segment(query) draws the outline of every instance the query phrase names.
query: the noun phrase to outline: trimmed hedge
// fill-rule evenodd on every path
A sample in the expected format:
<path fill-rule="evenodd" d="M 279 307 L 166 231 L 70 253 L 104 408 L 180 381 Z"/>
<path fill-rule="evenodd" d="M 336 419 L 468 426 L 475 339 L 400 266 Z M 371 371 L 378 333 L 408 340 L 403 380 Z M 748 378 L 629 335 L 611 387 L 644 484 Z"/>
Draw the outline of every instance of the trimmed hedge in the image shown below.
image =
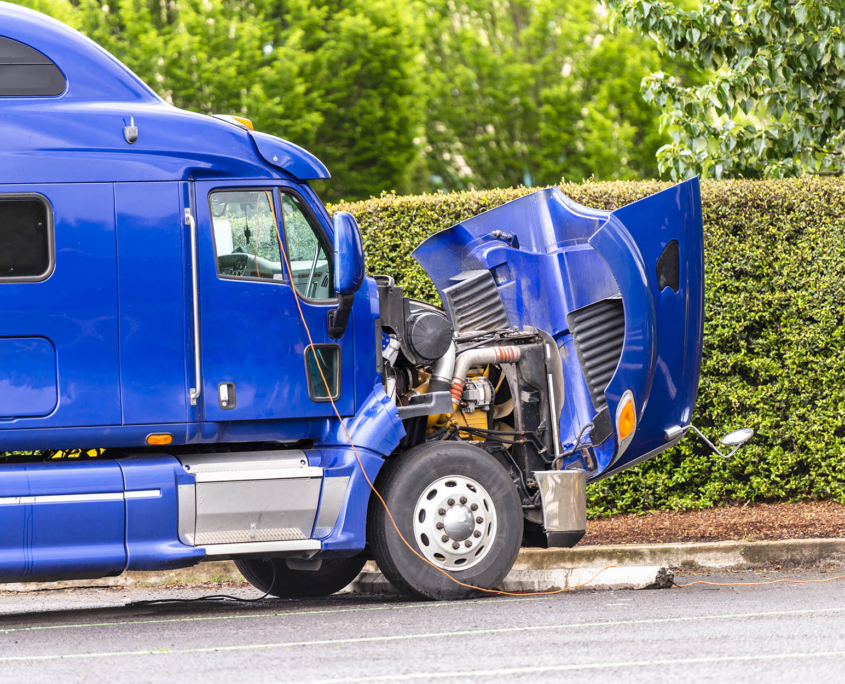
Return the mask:
<path fill-rule="evenodd" d="M 845 226 L 845 182 L 836 178 L 768 181 L 707 181 L 702 184 L 706 274 L 705 340 L 701 384 L 693 422 L 713 439 L 744 425 L 754 428 L 757 436 L 728 462 L 713 454 L 692 435 L 656 459 L 588 488 L 591 516 L 659 509 L 704 508 L 731 501 L 776 501 L 827 498 L 845 502 Z M 363 231 L 369 273 L 391 274 L 410 296 L 436 302 L 438 297 L 432 283 L 410 256 L 411 250 L 430 234 L 531 191 L 516 189 L 405 197 L 386 195 L 363 202 L 334 206 L 354 213 Z M 615 209 L 668 186 L 657 182 L 563 184 L 562 190 L 578 203 L 604 209 Z"/>

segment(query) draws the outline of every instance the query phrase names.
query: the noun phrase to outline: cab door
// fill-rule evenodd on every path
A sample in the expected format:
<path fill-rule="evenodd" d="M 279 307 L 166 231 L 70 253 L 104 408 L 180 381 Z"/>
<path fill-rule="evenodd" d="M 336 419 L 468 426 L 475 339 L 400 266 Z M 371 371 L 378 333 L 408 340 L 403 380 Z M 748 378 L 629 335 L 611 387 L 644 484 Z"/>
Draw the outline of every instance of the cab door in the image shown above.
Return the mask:
<path fill-rule="evenodd" d="M 196 184 L 196 210 L 199 234 L 201 346 L 204 412 L 206 421 L 276 420 L 332 416 L 331 397 L 343 416 L 354 414 L 353 377 L 353 347 L 351 331 L 338 340 L 328 339 L 328 313 L 338 305 L 334 292 L 332 235 L 329 228 L 294 185 L 201 182 Z"/>

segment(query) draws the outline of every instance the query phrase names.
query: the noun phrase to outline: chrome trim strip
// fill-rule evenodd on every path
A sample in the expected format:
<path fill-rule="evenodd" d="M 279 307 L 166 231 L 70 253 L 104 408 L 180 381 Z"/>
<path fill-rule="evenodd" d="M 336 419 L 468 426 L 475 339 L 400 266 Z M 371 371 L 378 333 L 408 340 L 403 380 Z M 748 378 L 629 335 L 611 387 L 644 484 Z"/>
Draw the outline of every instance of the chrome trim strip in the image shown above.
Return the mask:
<path fill-rule="evenodd" d="M 331 533 L 337 522 L 343 504 L 346 499 L 350 476 L 326 478 L 323 481 L 319 512 L 314 531 L 314 536 L 319 538 L 326 537 Z"/>
<path fill-rule="evenodd" d="M 234 555 L 291 552 L 304 551 L 319 551 L 323 548 L 321 542 L 316 540 L 295 540 L 293 541 L 261 542 L 226 544 L 211 545 L 202 547 L 206 552 L 206 557 Z"/>
<path fill-rule="evenodd" d="M 190 389 L 190 402 L 192 406 L 196 406 L 201 393 L 202 380 L 201 374 L 199 302 L 198 267 L 197 224 L 188 206 L 185 210 L 185 224 L 190 226 L 191 248 L 192 278 L 193 307 L 194 357 L 195 387 Z"/>
<path fill-rule="evenodd" d="M 248 470 L 241 470 L 237 471 L 227 470 L 208 472 L 193 472 L 196 483 L 225 482 L 260 480 L 276 480 L 322 478 L 324 469 L 317 467 L 304 467 L 296 468 Z"/>
<path fill-rule="evenodd" d="M 113 492 L 86 494 L 71 494 L 39 495 L 11 497 L 0 497 L 0 505 L 22 505 L 68 503 L 82 503 L 116 501 L 149 498 L 157 498 L 161 496 L 160 490 L 140 490 L 125 492 Z"/>
<path fill-rule="evenodd" d="M 151 490 L 140 490 L 126 491 L 124 496 L 125 500 L 151 498 L 161 498 L 161 491 L 158 489 L 153 489 Z"/>
<path fill-rule="evenodd" d="M 194 546 L 195 533 L 196 527 L 196 488 L 195 484 L 181 484 L 177 486 L 178 508 L 178 522 L 177 529 L 179 538 L 181 542 L 189 546 Z"/>

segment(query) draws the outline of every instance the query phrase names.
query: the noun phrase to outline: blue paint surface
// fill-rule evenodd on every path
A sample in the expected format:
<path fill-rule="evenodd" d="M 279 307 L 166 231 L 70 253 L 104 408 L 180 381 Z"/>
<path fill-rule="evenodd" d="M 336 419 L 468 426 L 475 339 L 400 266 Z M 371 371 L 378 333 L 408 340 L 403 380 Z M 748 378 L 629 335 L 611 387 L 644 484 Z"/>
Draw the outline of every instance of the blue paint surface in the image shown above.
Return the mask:
<path fill-rule="evenodd" d="M 371 495 L 371 490 L 361 470 L 361 465 L 374 483 L 384 459 L 365 448 L 357 448 L 358 459 L 351 448 L 337 448 L 326 447 L 307 451 L 311 465 L 319 465 L 325 469 L 325 478 L 348 476 L 350 479 L 345 498 L 335 527 L 329 535 L 321 539 L 323 550 L 319 553 L 320 558 L 347 557 L 363 550 L 366 542 L 366 527 L 367 513 Z"/>
<path fill-rule="evenodd" d="M 214 118 L 181 110 L 168 105 L 113 56 L 76 31 L 44 15 L 12 4 L 0 2 L 0 34 L 37 49 L 50 58 L 67 77 L 68 87 L 61 97 L 0 98 L 0 148 L 7 163 L 0 165 L 0 183 L 30 183 L 168 181 L 207 178 L 327 178 L 329 173 L 316 157 L 289 142 L 247 130 Z M 122 132 L 133 114 L 139 131 L 138 141 L 130 147 Z"/>
<path fill-rule="evenodd" d="M 703 340 L 704 277 L 702 216 L 698 179 L 693 179 L 615 211 L 604 227 L 590 241 L 607 261 L 619 279 L 626 313 L 625 345 L 621 362 L 606 391 L 612 416 L 625 389 L 631 389 L 637 399 L 638 426 L 630 446 L 605 474 L 613 473 L 665 444 L 665 430 L 690 424 L 698 388 Z M 677 294 L 670 288 L 659 289 L 655 269 L 658 258 L 671 240 L 678 240 L 680 251 L 680 286 Z"/>
<path fill-rule="evenodd" d="M 275 280 L 238 279 L 218 275 L 212 233 L 208 196 L 215 191 L 230 188 L 267 189 L 272 195 L 279 184 L 240 182 L 204 182 L 196 184 L 198 222 L 200 230 L 199 250 L 200 272 L 201 329 L 204 407 L 206 420 L 226 422 L 250 420 L 290 419 L 335 415 L 329 402 L 313 402 L 309 396 L 304 356 L 309 340 L 302 323 L 292 287 L 287 279 Z M 352 327 L 340 340 L 329 340 L 327 325 L 329 311 L 337 307 L 336 300 L 316 301 L 300 301 L 303 315 L 315 344 L 339 344 L 342 362 L 340 396 L 335 402 L 342 415 L 354 415 L 354 348 Z M 231 410 L 220 408 L 218 401 L 218 385 L 225 382 L 235 383 L 237 396 L 237 407 Z M 296 184 L 281 184 L 282 187 L 303 195 Z M 331 229 L 321 221 L 327 240 L 331 244 Z M 319 220 L 324 216 L 314 211 Z"/>
<path fill-rule="evenodd" d="M 127 570 L 158 570 L 185 567 L 195 564 L 205 557 L 204 550 L 185 545 L 178 538 L 178 485 L 193 485 L 193 478 L 187 474 L 182 466 L 174 457 L 167 455 L 147 455 L 121 459 L 117 462 L 121 469 L 127 494 L 126 509 L 126 528 Z M 132 498 L 132 492 L 147 492 L 155 490 L 161 492 L 159 497 Z"/>
<path fill-rule="evenodd" d="M 114 462 L 63 462 L 5 465 L 0 468 L 0 496 L 4 501 L 0 506 L 0 581 L 28 580 L 38 578 L 100 577 L 122 572 L 125 566 L 123 482 L 119 466 Z M 60 495 L 66 497 L 113 495 L 115 500 L 99 501 L 60 501 L 48 499 L 40 502 L 14 501 L 16 497 L 55 497 Z"/>
<path fill-rule="evenodd" d="M 664 445 L 666 428 L 689 425 L 698 387 L 703 325 L 703 236 L 698 179 L 693 179 L 611 213 L 583 207 L 566 198 L 559 188 L 538 191 L 472 218 L 425 240 L 413 253 L 441 293 L 451 284 L 450 278 L 465 270 L 484 269 L 492 271 L 512 326 L 532 325 L 548 332 L 557 340 L 564 368 L 566 394 L 561 420 L 561 440 L 570 447 L 578 433 L 595 415 L 571 341 L 566 315 L 576 309 L 611 296 L 621 295 L 625 314 L 625 341 L 619 365 L 605 392 L 612 418 L 624 391 L 630 389 L 635 397 L 639 420 L 635 437 L 619 460 L 615 437 L 592 450 L 598 466 L 593 478 L 617 471 Z M 680 290 L 676 293 L 669 288 L 658 290 L 656 261 L 671 240 L 680 242 Z"/>
<path fill-rule="evenodd" d="M 350 436 L 371 480 L 405 434 L 395 405 L 382 390 L 375 323 L 379 312 L 376 283 L 367 277 L 355 296 L 349 326 L 340 341 L 327 338 L 327 317 L 337 301 L 302 301 L 302 310 L 314 342 L 339 344 L 342 361 L 338 409 L 345 418 L 348 436 L 329 403 L 310 400 L 303 356 L 308 342 L 288 277 L 262 282 L 218 276 L 207 196 L 218 188 L 261 188 L 276 196 L 283 189 L 299 194 L 330 246 L 335 234 L 330 216 L 304 180 L 329 177 L 316 157 L 289 142 L 166 105 L 121 63 L 74 30 L 32 11 L 0 2 L 0 33 L 43 52 L 67 75 L 67 92 L 56 98 L 0 98 L 0 193 L 38 193 L 54 212 L 56 266 L 42 282 L 0 282 L 0 451 L 144 445 L 149 433 L 170 432 L 175 444 L 310 440 L 309 461 L 325 469 L 325 477 L 350 477 L 350 484 L 336 528 L 323 540 L 323 555 L 350 555 L 364 548 L 369 488 L 348 441 Z M 698 385 L 703 311 L 703 268 L 700 199 L 697 181 L 690 181 L 612 213 L 580 207 L 555 188 L 534 193 L 433 236 L 414 252 L 441 291 L 459 270 L 488 269 L 493 273 L 512 324 L 542 328 L 557 340 L 567 382 L 560 437 L 567 447 L 594 413 L 566 322 L 568 312 L 607 297 L 621 295 L 626 315 L 624 357 L 606 392 L 612 415 L 623 391 L 630 389 L 638 402 L 639 426 L 629 449 L 619 458 L 614 437 L 593 450 L 600 476 L 622 468 L 663 445 L 666 428 L 689 423 Z M 0 505 L 0 579 L 109 575 L 129 569 L 180 567 L 201 560 L 203 552 L 179 543 L 176 525 L 178 484 L 189 481 L 174 457 L 153 455 L 109 461 L 0 465 L 0 498 L 108 494 L 107 500 L 13 501 Z M 671 239 L 680 242 L 681 285 L 678 293 L 656 287 L 655 262 Z M 199 329 L 195 340 L 190 235 L 185 209 L 197 220 Z M 225 381 L 236 385 L 237 407 L 227 411 L 218 404 L 218 386 Z M 140 137 L 130 146 L 123 133 L 133 114 Z M 336 270 L 340 282 L 359 283 L 361 272 Z M 157 496 L 124 501 L 124 492 L 150 491 Z M 187 391 L 201 385 L 202 399 L 191 407 Z M 200 346 L 201 378 L 194 372 L 194 342 Z M 340 252 L 355 246 L 348 240 L 338 242 Z"/>
<path fill-rule="evenodd" d="M 0 420 L 26 416 L 44 416 L 52 412 L 57 406 L 57 385 L 55 349 L 50 341 L 43 338 L 22 338 L 0 339 Z"/>
<path fill-rule="evenodd" d="M 185 357 L 185 304 L 182 291 L 182 232 L 184 213 L 180 211 L 180 188 L 178 183 L 127 183 L 114 186 L 117 223 L 117 255 L 121 397 L 124 424 L 148 424 L 186 422 L 187 400 Z"/>
<path fill-rule="evenodd" d="M 52 210 L 55 229 L 56 265 L 49 279 L 37 282 L 0 282 L 0 299 L 3 303 L 0 319 L 0 338 L 45 338 L 55 348 L 57 361 L 53 372 L 57 374 L 58 404 L 48 415 L 0 421 L 0 451 L 17 450 L 17 446 L 5 433 L 11 429 L 120 425 L 121 408 L 118 351 L 118 308 L 114 203 L 114 189 L 111 184 L 0 185 L 0 193 L 35 193 L 46 197 Z M 51 431 L 43 430 L 42 448 L 50 448 Z"/>

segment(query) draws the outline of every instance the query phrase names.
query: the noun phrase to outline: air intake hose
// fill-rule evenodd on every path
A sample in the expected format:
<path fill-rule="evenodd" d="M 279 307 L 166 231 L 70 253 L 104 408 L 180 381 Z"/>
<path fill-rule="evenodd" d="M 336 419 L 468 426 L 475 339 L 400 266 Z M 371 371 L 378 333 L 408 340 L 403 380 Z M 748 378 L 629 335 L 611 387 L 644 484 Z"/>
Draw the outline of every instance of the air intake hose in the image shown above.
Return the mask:
<path fill-rule="evenodd" d="M 456 361 L 451 384 L 452 401 L 455 406 L 459 405 L 463 394 L 467 373 L 472 366 L 493 364 L 510 363 L 517 362 L 521 357 L 521 349 L 517 346 L 511 345 L 469 350 L 459 355 Z"/>

